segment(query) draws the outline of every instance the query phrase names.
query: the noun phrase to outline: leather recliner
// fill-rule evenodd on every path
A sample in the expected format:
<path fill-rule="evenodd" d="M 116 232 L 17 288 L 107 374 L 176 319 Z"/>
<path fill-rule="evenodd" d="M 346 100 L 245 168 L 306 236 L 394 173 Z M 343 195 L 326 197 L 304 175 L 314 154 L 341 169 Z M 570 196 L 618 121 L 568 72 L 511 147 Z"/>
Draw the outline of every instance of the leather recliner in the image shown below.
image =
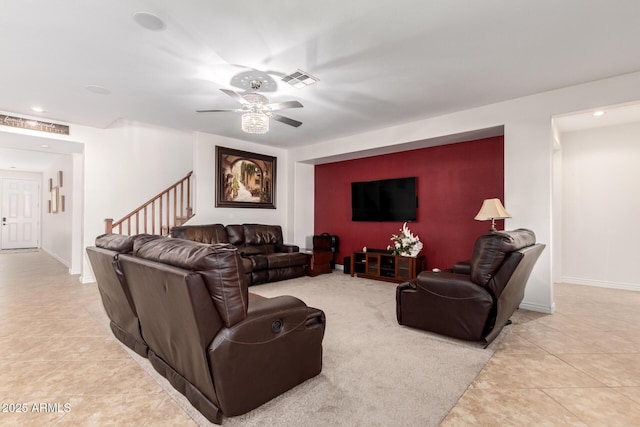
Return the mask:
<path fill-rule="evenodd" d="M 322 366 L 322 343 L 325 326 L 325 314 L 292 296 L 265 298 L 248 292 L 248 284 L 237 249 L 229 244 L 208 245 L 181 239 L 160 237 L 152 240 L 135 239 L 132 254 L 120 254 L 115 265 L 125 276 L 140 322 L 141 334 L 149 348 L 148 357 L 152 365 L 206 417 L 214 423 L 221 423 L 223 416 L 234 416 L 246 413 L 321 372 Z"/>
<path fill-rule="evenodd" d="M 396 308 L 397 320 L 399 324 L 469 341 L 482 341 L 488 344 L 495 339 L 520 304 L 524 296 L 525 287 L 531 272 L 545 245 L 535 242 L 535 235 L 531 230 L 519 229 L 512 231 L 499 231 L 480 236 L 475 242 L 473 254 L 469 262 L 467 274 L 450 271 L 435 272 L 429 271 L 421 272 L 415 280 L 398 285 L 396 292 Z"/>
<path fill-rule="evenodd" d="M 126 236 L 114 234 L 106 234 L 97 237 L 95 242 L 96 246 L 87 248 L 87 253 L 94 275 L 105 311 L 110 320 L 110 327 L 115 337 L 130 348 L 143 357 L 147 357 L 148 347 L 141 335 L 139 321 L 135 307 L 129 291 L 129 287 L 121 271 L 117 271 L 114 267 L 114 263 L 121 254 L 133 252 L 133 242 L 138 236 Z"/>

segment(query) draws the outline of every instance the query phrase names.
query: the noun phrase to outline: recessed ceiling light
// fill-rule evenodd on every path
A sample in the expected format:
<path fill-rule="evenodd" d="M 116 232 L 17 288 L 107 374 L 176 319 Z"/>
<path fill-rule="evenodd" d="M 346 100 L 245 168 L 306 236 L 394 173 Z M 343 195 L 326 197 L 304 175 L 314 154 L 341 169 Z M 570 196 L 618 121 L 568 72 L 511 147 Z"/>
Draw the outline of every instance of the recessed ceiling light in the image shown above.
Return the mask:
<path fill-rule="evenodd" d="M 605 111 L 597 111 L 592 114 L 595 117 L 599 117 L 605 115 Z"/>
<path fill-rule="evenodd" d="M 133 16 L 135 21 L 141 26 L 146 29 L 153 31 L 160 31 L 166 28 L 165 22 L 157 16 L 149 12 L 136 12 Z"/>
<path fill-rule="evenodd" d="M 49 145 L 47 144 L 41 144 L 41 147 L 44 148 L 49 148 Z"/>
<path fill-rule="evenodd" d="M 85 86 L 85 89 L 93 93 L 103 95 L 108 95 L 112 92 L 110 90 L 104 87 L 96 85 L 89 85 Z"/>
<path fill-rule="evenodd" d="M 32 108 L 31 106 L 31 110 L 38 113 L 42 113 L 46 111 L 41 107 L 39 106 L 33 106 Z"/>

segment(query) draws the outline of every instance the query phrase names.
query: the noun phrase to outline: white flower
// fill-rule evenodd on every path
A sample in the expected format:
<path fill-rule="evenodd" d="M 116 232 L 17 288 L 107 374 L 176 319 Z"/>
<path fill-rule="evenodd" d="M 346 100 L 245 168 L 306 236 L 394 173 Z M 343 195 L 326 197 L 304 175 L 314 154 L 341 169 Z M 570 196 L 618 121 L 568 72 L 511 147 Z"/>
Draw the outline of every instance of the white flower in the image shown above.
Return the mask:
<path fill-rule="evenodd" d="M 392 235 L 391 240 L 395 249 L 392 252 L 397 255 L 416 256 L 424 246 L 420 241 L 418 236 L 413 235 L 409 229 L 406 222 L 405 222 L 400 230 L 402 232 L 398 235 Z M 391 245 L 389 245 L 387 249 L 391 250 Z"/>

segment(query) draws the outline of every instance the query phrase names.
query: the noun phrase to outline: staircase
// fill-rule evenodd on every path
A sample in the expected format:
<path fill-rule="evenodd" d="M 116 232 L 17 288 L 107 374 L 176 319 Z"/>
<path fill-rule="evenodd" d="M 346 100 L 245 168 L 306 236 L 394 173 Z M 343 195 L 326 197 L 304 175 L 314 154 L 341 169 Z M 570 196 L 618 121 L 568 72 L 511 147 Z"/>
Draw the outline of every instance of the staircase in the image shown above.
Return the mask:
<path fill-rule="evenodd" d="M 139 234 L 143 233 L 161 235 L 168 235 L 172 227 L 181 225 L 194 216 L 191 201 L 192 171 L 188 175 L 166 189 L 121 219 L 115 221 L 111 218 L 105 219 L 105 233 L 113 233 L 127 235 Z"/>

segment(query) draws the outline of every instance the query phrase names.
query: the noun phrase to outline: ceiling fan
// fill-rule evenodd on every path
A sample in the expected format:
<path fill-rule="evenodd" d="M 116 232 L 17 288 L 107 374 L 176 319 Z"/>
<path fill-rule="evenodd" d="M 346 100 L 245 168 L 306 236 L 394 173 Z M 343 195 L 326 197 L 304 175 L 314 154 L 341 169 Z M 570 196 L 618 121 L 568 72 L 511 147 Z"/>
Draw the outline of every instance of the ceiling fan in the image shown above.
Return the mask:
<path fill-rule="evenodd" d="M 272 112 L 289 108 L 300 108 L 304 106 L 298 101 L 290 101 L 275 103 L 269 103 L 269 99 L 261 94 L 253 92 L 242 95 L 234 91 L 226 89 L 219 89 L 224 93 L 233 98 L 242 104 L 242 108 L 234 109 L 225 109 L 197 110 L 197 112 L 238 112 L 242 113 L 242 130 L 248 133 L 260 134 L 268 132 L 270 118 L 294 127 L 298 127 L 303 123 L 301 122 Z M 250 84 L 251 89 L 255 91 L 259 90 L 262 83 L 258 80 L 252 80 Z"/>

